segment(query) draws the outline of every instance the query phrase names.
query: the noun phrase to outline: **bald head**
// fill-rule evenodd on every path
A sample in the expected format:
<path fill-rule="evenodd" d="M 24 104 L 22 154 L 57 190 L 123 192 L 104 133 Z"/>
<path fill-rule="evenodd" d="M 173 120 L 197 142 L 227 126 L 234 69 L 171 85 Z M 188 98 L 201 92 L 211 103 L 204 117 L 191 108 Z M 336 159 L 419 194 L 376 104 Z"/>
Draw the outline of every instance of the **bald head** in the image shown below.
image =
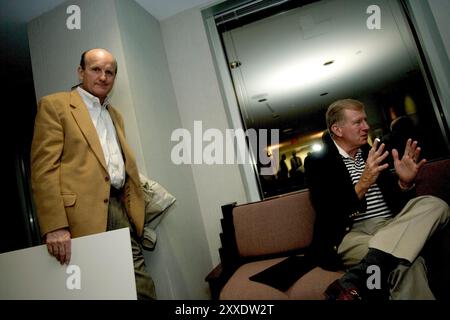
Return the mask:
<path fill-rule="evenodd" d="M 88 57 L 90 56 L 98 54 L 101 55 L 107 55 L 114 60 L 115 66 L 115 72 L 117 75 L 117 62 L 114 56 L 108 51 L 104 49 L 100 48 L 92 48 L 94 49 L 90 49 L 82 53 L 80 63 L 80 67 L 84 70 L 85 70 L 86 64 L 86 59 L 90 58 Z"/>
<path fill-rule="evenodd" d="M 107 96 L 112 89 L 115 81 L 117 69 L 117 64 L 116 60 L 112 54 L 106 50 L 97 48 L 89 50 L 82 54 L 80 65 L 78 68 L 78 75 L 81 82 L 81 87 L 88 92 L 99 98 L 100 102 L 103 104 Z"/>

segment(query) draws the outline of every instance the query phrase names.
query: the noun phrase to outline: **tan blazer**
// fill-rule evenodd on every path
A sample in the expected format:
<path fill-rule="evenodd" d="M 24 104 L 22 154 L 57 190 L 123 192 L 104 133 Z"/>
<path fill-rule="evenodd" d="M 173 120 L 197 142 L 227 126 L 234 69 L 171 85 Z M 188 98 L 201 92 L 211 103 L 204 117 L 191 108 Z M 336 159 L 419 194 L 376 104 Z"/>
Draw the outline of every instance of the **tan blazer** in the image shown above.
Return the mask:
<path fill-rule="evenodd" d="M 69 227 L 73 238 L 106 231 L 110 186 L 110 181 L 105 160 L 99 138 L 88 111 L 78 92 L 74 91 L 58 93 L 44 97 L 39 103 L 35 122 L 34 135 L 31 150 L 31 169 L 32 187 L 39 221 L 40 229 L 42 235 L 61 228 Z M 108 108 L 118 136 L 125 162 L 126 178 L 124 189 L 124 202 L 131 222 L 135 225 L 137 233 L 141 236 L 144 223 L 144 205 L 143 194 L 140 188 L 139 174 L 134 156 L 125 139 L 123 120 L 119 113 L 110 105 Z"/>

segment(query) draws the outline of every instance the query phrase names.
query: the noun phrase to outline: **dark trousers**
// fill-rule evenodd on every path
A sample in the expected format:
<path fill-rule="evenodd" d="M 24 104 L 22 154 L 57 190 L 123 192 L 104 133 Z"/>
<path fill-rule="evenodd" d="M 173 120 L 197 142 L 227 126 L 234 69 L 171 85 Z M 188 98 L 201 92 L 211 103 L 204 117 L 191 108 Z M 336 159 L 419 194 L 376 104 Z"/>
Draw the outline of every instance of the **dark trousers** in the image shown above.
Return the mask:
<path fill-rule="evenodd" d="M 154 283 L 150 275 L 146 270 L 144 257 L 143 254 L 143 250 L 134 227 L 130 223 L 126 211 L 119 194 L 112 192 L 110 198 L 108 210 L 108 214 L 107 231 L 128 227 L 130 231 L 131 244 L 134 266 L 137 297 L 140 300 L 156 299 L 156 295 Z"/>

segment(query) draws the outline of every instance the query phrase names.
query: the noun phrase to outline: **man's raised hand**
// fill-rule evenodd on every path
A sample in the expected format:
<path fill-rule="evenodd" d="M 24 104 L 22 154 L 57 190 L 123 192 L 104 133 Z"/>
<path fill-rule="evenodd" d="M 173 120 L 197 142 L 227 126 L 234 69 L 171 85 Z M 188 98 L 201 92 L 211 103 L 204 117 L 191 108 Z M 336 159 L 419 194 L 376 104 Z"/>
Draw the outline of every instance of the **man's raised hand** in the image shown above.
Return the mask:
<path fill-rule="evenodd" d="M 389 153 L 388 151 L 383 152 L 385 146 L 384 142 L 378 147 L 380 140 L 376 138 L 370 150 L 366 161 L 366 165 L 364 170 L 358 182 L 355 186 L 355 190 L 359 198 L 362 199 L 372 184 L 374 184 L 379 176 L 380 172 L 388 168 L 388 163 L 380 164 L 385 160 Z"/>
<path fill-rule="evenodd" d="M 399 178 L 400 185 L 404 188 L 409 188 L 413 183 L 415 179 L 420 168 L 426 163 L 426 159 L 419 160 L 421 148 L 417 146 L 418 142 L 416 141 L 413 142 L 412 139 L 408 139 L 406 143 L 405 150 L 403 155 L 401 159 L 399 159 L 399 155 L 397 150 L 395 149 L 392 150 L 392 155 L 394 160 L 394 164 L 395 170 Z"/>

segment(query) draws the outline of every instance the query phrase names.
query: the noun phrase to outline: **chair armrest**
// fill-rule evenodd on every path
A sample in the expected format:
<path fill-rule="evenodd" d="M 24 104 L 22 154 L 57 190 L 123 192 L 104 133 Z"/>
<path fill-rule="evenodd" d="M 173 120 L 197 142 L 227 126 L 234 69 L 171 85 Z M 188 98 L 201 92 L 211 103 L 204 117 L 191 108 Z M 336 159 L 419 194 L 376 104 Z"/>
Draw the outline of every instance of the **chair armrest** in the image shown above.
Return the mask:
<path fill-rule="evenodd" d="M 218 264 L 206 277 L 205 280 L 209 283 L 211 294 L 211 298 L 214 300 L 218 300 L 219 298 L 220 293 L 223 287 L 226 283 L 230 277 L 231 275 L 226 273 L 222 266 L 222 264 Z"/>

